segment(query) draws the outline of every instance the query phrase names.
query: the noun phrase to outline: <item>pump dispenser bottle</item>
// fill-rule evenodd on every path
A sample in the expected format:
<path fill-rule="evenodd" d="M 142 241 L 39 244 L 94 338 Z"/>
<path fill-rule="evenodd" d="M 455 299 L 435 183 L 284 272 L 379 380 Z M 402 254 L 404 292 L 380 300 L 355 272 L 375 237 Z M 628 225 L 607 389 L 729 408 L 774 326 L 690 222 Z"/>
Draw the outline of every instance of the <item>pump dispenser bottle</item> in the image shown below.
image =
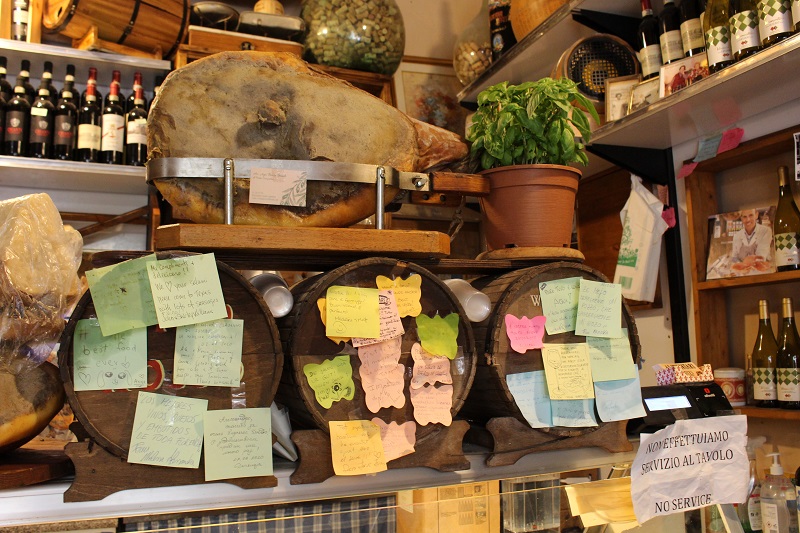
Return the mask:
<path fill-rule="evenodd" d="M 767 454 L 773 462 L 770 468 L 770 473 L 763 482 L 761 489 L 761 500 L 762 532 L 767 533 L 798 533 L 798 521 L 796 503 L 795 487 L 791 481 L 783 475 L 783 468 L 779 462 L 780 453 Z"/>

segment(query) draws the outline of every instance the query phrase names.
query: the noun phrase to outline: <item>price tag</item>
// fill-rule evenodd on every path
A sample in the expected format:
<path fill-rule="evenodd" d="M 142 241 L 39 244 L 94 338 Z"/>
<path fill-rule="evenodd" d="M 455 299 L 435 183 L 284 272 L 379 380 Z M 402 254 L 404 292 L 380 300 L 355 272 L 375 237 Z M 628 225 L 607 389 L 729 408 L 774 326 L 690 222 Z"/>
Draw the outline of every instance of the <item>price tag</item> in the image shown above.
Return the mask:
<path fill-rule="evenodd" d="M 259 204 L 301 207 L 306 207 L 306 194 L 307 186 L 306 173 L 301 171 L 265 168 L 255 168 L 251 170 L 249 202 Z"/>

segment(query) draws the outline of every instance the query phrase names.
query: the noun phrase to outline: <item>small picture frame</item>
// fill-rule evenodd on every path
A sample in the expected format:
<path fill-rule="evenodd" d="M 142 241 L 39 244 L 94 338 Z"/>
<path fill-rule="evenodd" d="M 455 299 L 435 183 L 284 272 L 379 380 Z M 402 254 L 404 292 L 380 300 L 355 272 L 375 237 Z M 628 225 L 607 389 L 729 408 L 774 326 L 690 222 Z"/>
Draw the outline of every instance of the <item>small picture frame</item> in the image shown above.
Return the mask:
<path fill-rule="evenodd" d="M 705 52 L 673 62 L 667 65 L 662 66 L 660 72 L 660 79 L 659 96 L 663 98 L 691 85 L 704 78 L 708 77 L 710 73 L 708 66 L 707 54 Z"/>
<path fill-rule="evenodd" d="M 659 77 L 655 77 L 639 83 L 632 88 L 628 110 L 628 114 L 632 113 L 640 109 L 642 109 L 659 100 L 659 85 L 660 87 Z"/>
<path fill-rule="evenodd" d="M 628 110 L 631 91 L 641 80 L 640 74 L 631 75 L 605 79 L 605 117 L 607 122 L 618 120 L 628 114 Z"/>

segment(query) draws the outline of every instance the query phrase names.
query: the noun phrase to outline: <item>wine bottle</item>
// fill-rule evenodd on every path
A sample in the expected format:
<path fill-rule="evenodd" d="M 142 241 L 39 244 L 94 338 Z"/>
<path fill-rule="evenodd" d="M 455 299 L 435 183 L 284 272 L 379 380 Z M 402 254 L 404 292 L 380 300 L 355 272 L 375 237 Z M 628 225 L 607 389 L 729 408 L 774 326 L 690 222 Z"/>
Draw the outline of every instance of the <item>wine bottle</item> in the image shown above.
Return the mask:
<path fill-rule="evenodd" d="M 29 128 L 30 106 L 25 94 L 25 87 L 21 84 L 21 80 L 18 77 L 12 98 L 6 105 L 6 111 L 4 131 L 4 147 L 3 154 L 11 156 L 27 156 L 27 146 L 29 135 Z"/>
<path fill-rule="evenodd" d="M 30 109 L 30 134 L 28 146 L 28 156 L 31 157 L 48 159 L 52 157 L 53 128 L 54 124 L 54 105 L 48 100 L 49 94 L 49 89 L 45 86 L 41 86 L 37 97 Z"/>
<path fill-rule="evenodd" d="M 101 118 L 100 112 L 100 108 L 97 103 L 97 98 L 94 84 L 88 84 L 85 92 L 86 104 L 81 107 L 78 113 L 77 147 L 75 157 L 77 161 L 88 162 L 97 162 L 98 154 L 100 150 L 101 130 L 100 122 Z"/>
<path fill-rule="evenodd" d="M 689 57 L 701 53 L 705 51 L 705 43 L 701 20 L 701 16 L 703 9 L 700 4 L 700 0 L 682 0 L 680 4 L 680 27 L 684 56 Z"/>
<path fill-rule="evenodd" d="M 133 109 L 135 104 L 136 92 L 138 88 L 142 89 L 143 106 L 146 111 L 148 108 L 148 104 L 147 100 L 144 96 L 143 85 L 142 79 L 143 81 L 142 73 L 138 71 L 134 73 L 134 79 L 131 93 L 128 97 L 126 103 L 126 113 Z"/>
<path fill-rule="evenodd" d="M 729 20 L 729 24 L 731 31 L 731 44 L 734 60 L 738 61 L 747 57 L 758 51 L 761 45 L 758 26 L 759 22 L 758 12 L 756 4 L 756 0 L 731 0 L 731 16 Z"/>
<path fill-rule="evenodd" d="M 87 87 L 81 95 L 81 99 L 80 103 L 81 107 L 86 106 L 87 102 L 88 86 L 91 85 L 94 87 L 93 93 L 96 99 L 96 103 L 98 107 L 102 106 L 103 99 L 101 94 L 97 87 L 97 69 L 94 67 L 90 67 L 87 82 Z"/>
<path fill-rule="evenodd" d="M 729 18 L 729 0 L 709 0 L 707 4 L 704 19 L 704 32 L 708 57 L 709 72 L 715 73 L 733 63 L 733 58 L 730 41 Z"/>
<path fill-rule="evenodd" d="M 20 41 L 26 41 L 28 32 L 28 23 L 29 17 L 28 4 L 27 0 L 14 0 L 12 15 L 12 24 L 11 35 L 13 40 Z"/>
<path fill-rule="evenodd" d="M 800 0 L 791 0 L 791 10 L 792 20 L 794 25 L 793 28 L 795 33 L 800 32 Z M 798 512 L 800 515 L 800 510 Z"/>
<path fill-rule="evenodd" d="M 639 24 L 637 33 L 638 41 L 638 58 L 641 65 L 642 77 L 645 80 L 659 75 L 662 59 L 659 38 L 658 20 L 653 16 L 653 11 L 649 0 L 641 0 L 642 14 L 642 18 Z"/>
<path fill-rule="evenodd" d="M 41 90 L 44 89 L 47 91 L 45 98 L 53 105 L 55 105 L 57 93 L 53 84 L 52 77 L 53 67 L 53 63 L 49 61 L 44 61 L 44 68 L 39 87 L 37 90 L 37 96 L 42 96 Z"/>
<path fill-rule="evenodd" d="M 774 225 L 775 263 L 778 271 L 796 270 L 800 268 L 800 251 L 798 247 L 800 239 L 800 213 L 793 197 L 788 176 L 788 168 L 782 165 L 778 168 L 779 184 L 779 196 Z"/>
<path fill-rule="evenodd" d="M 767 300 L 763 299 L 759 301 L 759 328 L 752 354 L 753 368 L 753 391 L 754 405 L 761 407 L 777 407 L 776 364 L 778 347 L 771 324 Z"/>
<path fill-rule="evenodd" d="M 148 102 L 147 109 L 149 114 L 150 109 L 158 94 L 160 90 L 161 86 L 165 79 L 165 76 L 156 76 L 153 91 L 153 99 Z"/>
<path fill-rule="evenodd" d="M 72 64 L 68 64 L 66 67 L 66 72 L 64 80 L 63 86 L 59 94 L 59 99 L 66 99 L 65 94 L 66 93 L 70 94 L 68 98 L 75 104 L 75 95 L 76 93 L 74 84 L 75 78 L 75 66 Z"/>
<path fill-rule="evenodd" d="M 13 96 L 13 88 L 6 78 L 7 74 L 7 58 L 3 56 L 0 56 L 0 93 L 7 104 Z"/>
<path fill-rule="evenodd" d="M 77 109 L 74 103 L 74 95 L 69 91 L 62 90 L 59 100 L 54 112 L 54 128 L 53 151 L 53 158 L 61 160 L 74 160 L 75 136 L 77 125 Z"/>
<path fill-rule="evenodd" d="M 665 0 L 663 9 L 658 18 L 660 47 L 663 64 L 668 64 L 684 57 L 684 53 L 680 28 L 680 13 L 673 0 Z"/>
<path fill-rule="evenodd" d="M 104 106 L 102 114 L 101 137 L 101 147 L 98 162 L 109 164 L 122 164 L 123 160 L 124 144 L 125 120 L 124 111 L 120 102 L 119 89 L 119 83 L 114 84 L 112 83 L 110 87 L 110 92 L 108 96 L 108 104 Z"/>
<path fill-rule="evenodd" d="M 776 366 L 778 403 L 779 407 L 786 409 L 800 409 L 800 373 L 798 369 L 800 361 L 800 339 L 794 321 L 792 299 L 787 297 L 782 299 L 783 320 L 778 342 L 778 350 Z"/>
<path fill-rule="evenodd" d="M 791 7 L 790 0 L 758 0 L 757 7 L 759 18 L 759 30 L 761 38 L 761 46 L 765 48 L 774 44 L 791 36 L 793 29 L 791 14 Z"/>
<path fill-rule="evenodd" d="M 114 86 L 118 87 L 117 88 L 117 101 L 123 108 L 123 114 L 126 99 L 122 96 L 121 85 L 121 74 L 119 70 L 112 70 L 112 80 L 109 89 Z M 109 105 L 111 92 L 105 97 L 103 105 L 105 107 Z"/>
<path fill-rule="evenodd" d="M 141 85 L 136 89 L 133 107 L 126 115 L 125 161 L 127 165 L 134 166 L 144 166 L 147 159 L 147 137 L 146 133 L 147 116 L 147 112 L 143 95 L 143 89 Z"/>
<path fill-rule="evenodd" d="M 22 85 L 25 90 L 25 97 L 28 103 L 32 104 L 36 97 L 36 91 L 30 82 L 30 60 L 21 60 L 21 67 L 17 79 L 17 84 Z"/>

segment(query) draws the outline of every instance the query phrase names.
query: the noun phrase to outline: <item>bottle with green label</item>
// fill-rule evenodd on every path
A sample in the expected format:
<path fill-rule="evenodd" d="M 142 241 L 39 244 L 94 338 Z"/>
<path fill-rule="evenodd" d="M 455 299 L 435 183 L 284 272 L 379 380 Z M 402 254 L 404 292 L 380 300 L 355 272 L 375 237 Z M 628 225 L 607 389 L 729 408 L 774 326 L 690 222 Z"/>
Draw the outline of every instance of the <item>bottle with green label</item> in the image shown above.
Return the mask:
<path fill-rule="evenodd" d="M 759 30 L 759 19 L 756 0 L 731 0 L 731 10 L 730 25 L 733 56 L 736 61 L 746 58 L 759 50 L 761 45 Z"/>
<path fill-rule="evenodd" d="M 788 169 L 785 165 L 778 168 L 779 184 L 779 197 L 775 215 L 774 230 L 775 256 L 775 264 L 778 271 L 784 271 L 800 269 L 800 250 L 798 246 L 800 238 L 800 213 L 794 200 L 788 176 Z"/>
<path fill-rule="evenodd" d="M 778 343 L 778 351 L 776 369 L 778 401 L 779 407 L 786 409 L 800 409 L 800 372 L 798 368 L 800 364 L 800 339 L 795 325 L 791 298 L 785 297 L 782 301 L 783 321 Z"/>
<path fill-rule="evenodd" d="M 762 47 L 767 47 L 791 36 L 793 29 L 791 10 L 791 0 L 759 0 L 757 6 L 760 21 L 759 26 Z"/>
<path fill-rule="evenodd" d="M 767 407 L 772 408 L 777 407 L 776 364 L 778 348 L 771 325 L 768 304 L 768 300 L 762 299 L 759 303 L 759 327 L 755 344 L 752 353 L 753 375 L 753 392 L 754 404 L 759 407 Z"/>
<path fill-rule="evenodd" d="M 710 72 L 714 73 L 732 64 L 734 60 L 731 45 L 731 36 L 729 27 L 730 11 L 730 5 L 729 0 L 708 0 L 703 21 L 703 25 L 709 68 Z"/>

